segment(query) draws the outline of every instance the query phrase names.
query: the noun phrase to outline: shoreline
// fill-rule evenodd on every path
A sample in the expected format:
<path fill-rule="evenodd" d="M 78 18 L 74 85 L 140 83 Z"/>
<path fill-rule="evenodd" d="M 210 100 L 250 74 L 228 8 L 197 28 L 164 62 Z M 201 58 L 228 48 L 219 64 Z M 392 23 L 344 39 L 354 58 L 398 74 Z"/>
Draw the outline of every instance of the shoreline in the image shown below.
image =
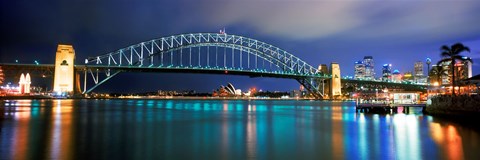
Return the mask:
<path fill-rule="evenodd" d="M 336 100 L 324 99 L 320 100 L 309 98 L 271 98 L 243 97 L 210 97 L 188 96 L 177 96 L 173 97 L 163 96 L 147 97 L 149 96 L 127 97 L 122 98 L 118 97 L 112 97 L 106 98 L 108 97 L 99 98 L 89 97 L 91 98 L 83 97 L 76 97 L 62 98 L 58 98 L 47 96 L 2 96 L 1 95 L 0 100 L 25 100 L 30 99 L 28 100 L 39 99 L 93 99 L 103 99 L 110 100 L 108 99 L 117 100 L 165 100 L 169 99 L 174 100 L 293 100 L 306 101 L 304 100 L 313 101 L 333 101 L 344 102 L 355 101 L 353 100 Z"/>
<path fill-rule="evenodd" d="M 466 127 L 479 131 L 480 131 L 480 124 L 477 123 L 480 121 L 480 113 L 462 113 L 456 112 L 458 113 L 440 114 L 424 113 L 424 115 L 432 116 L 435 119 L 437 119 L 441 121 L 445 121 L 460 125 Z"/>

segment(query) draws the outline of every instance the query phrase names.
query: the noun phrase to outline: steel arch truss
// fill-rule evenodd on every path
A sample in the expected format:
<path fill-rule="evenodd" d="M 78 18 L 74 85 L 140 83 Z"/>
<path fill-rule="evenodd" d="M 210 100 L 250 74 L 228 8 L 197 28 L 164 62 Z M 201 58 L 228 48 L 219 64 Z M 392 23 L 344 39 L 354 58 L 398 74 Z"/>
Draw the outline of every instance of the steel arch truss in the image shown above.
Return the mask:
<path fill-rule="evenodd" d="M 277 74 L 296 79 L 310 91 L 315 97 L 320 98 L 324 94 L 319 92 L 318 86 L 312 78 L 326 78 L 314 67 L 290 53 L 267 43 L 253 39 L 235 35 L 212 33 L 195 33 L 193 34 L 184 34 L 164 37 L 143 42 L 123 48 L 107 54 L 89 58 L 85 60 L 86 69 L 84 73 L 90 72 L 95 83 L 94 87 L 83 93 L 88 93 L 99 85 L 122 71 L 129 71 L 124 68 L 181 68 L 201 70 L 210 70 L 221 69 L 227 71 L 235 71 L 258 72 L 269 74 Z M 105 73 L 105 79 L 101 80 L 94 74 L 98 74 L 98 67 L 104 68 Z M 267 69 L 264 65 L 260 66 L 259 61 L 266 62 L 271 66 Z M 220 47 L 225 52 L 218 55 L 218 47 Z M 219 57 L 223 58 L 223 62 L 218 60 Z M 227 56 L 227 50 L 232 54 Z M 192 48 L 195 50 L 192 57 Z M 185 51 L 190 53 L 182 53 Z M 215 52 L 215 59 L 213 55 Z"/>

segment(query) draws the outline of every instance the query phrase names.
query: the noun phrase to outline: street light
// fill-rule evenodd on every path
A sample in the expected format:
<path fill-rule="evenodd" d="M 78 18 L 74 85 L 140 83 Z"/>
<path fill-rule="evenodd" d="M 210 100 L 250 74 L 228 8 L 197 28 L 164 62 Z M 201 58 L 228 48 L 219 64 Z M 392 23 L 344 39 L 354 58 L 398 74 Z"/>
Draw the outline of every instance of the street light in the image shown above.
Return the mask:
<path fill-rule="evenodd" d="M 431 60 L 430 58 L 426 58 L 427 70 L 427 102 L 428 100 L 429 94 L 430 78 L 430 68 Z"/>
<path fill-rule="evenodd" d="M 430 84 L 430 69 L 431 59 L 430 58 L 426 58 L 427 70 L 427 82 L 429 86 Z"/>

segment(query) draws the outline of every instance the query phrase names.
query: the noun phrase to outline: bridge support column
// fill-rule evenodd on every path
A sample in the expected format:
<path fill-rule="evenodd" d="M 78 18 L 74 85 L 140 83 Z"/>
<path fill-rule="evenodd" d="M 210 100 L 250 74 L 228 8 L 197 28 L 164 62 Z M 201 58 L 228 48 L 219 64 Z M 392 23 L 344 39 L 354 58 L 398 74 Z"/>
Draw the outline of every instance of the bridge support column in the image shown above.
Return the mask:
<path fill-rule="evenodd" d="M 339 64 L 335 62 L 332 62 L 331 65 L 330 69 L 330 73 L 332 76 L 331 80 L 330 81 L 330 98 L 332 99 L 336 99 L 340 98 L 341 94 L 341 83 L 340 68 Z"/>
<path fill-rule="evenodd" d="M 55 92 L 65 92 L 69 94 L 73 94 L 74 90 L 74 84 L 75 78 L 74 67 L 75 53 L 72 45 L 64 45 L 60 44 L 57 48 L 55 63 L 54 83 L 53 90 Z"/>
<path fill-rule="evenodd" d="M 84 84 L 82 94 L 85 94 L 87 90 L 86 87 L 87 89 L 87 69 L 85 69 L 84 72 Z"/>

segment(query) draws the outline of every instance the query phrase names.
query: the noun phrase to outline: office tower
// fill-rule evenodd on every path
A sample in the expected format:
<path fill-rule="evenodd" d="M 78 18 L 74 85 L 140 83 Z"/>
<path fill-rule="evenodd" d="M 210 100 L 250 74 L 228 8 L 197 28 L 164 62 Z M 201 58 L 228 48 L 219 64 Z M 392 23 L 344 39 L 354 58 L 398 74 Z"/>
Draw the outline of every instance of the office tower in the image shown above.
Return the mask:
<path fill-rule="evenodd" d="M 392 71 L 392 64 L 384 64 L 382 68 L 382 81 L 391 81 Z"/>
<path fill-rule="evenodd" d="M 355 72 L 354 77 L 356 79 L 360 79 L 360 80 L 365 78 L 365 66 L 362 61 L 356 61 L 355 64 L 355 70 L 354 74 Z"/>
<path fill-rule="evenodd" d="M 414 68 L 414 76 L 418 77 L 422 77 L 423 75 L 423 62 L 419 61 L 417 61 L 416 63 L 415 61 Z"/>
<path fill-rule="evenodd" d="M 365 56 L 363 62 L 363 63 L 365 66 L 365 76 L 364 78 L 368 80 L 373 80 L 375 79 L 374 62 L 373 57 L 371 56 Z"/>

